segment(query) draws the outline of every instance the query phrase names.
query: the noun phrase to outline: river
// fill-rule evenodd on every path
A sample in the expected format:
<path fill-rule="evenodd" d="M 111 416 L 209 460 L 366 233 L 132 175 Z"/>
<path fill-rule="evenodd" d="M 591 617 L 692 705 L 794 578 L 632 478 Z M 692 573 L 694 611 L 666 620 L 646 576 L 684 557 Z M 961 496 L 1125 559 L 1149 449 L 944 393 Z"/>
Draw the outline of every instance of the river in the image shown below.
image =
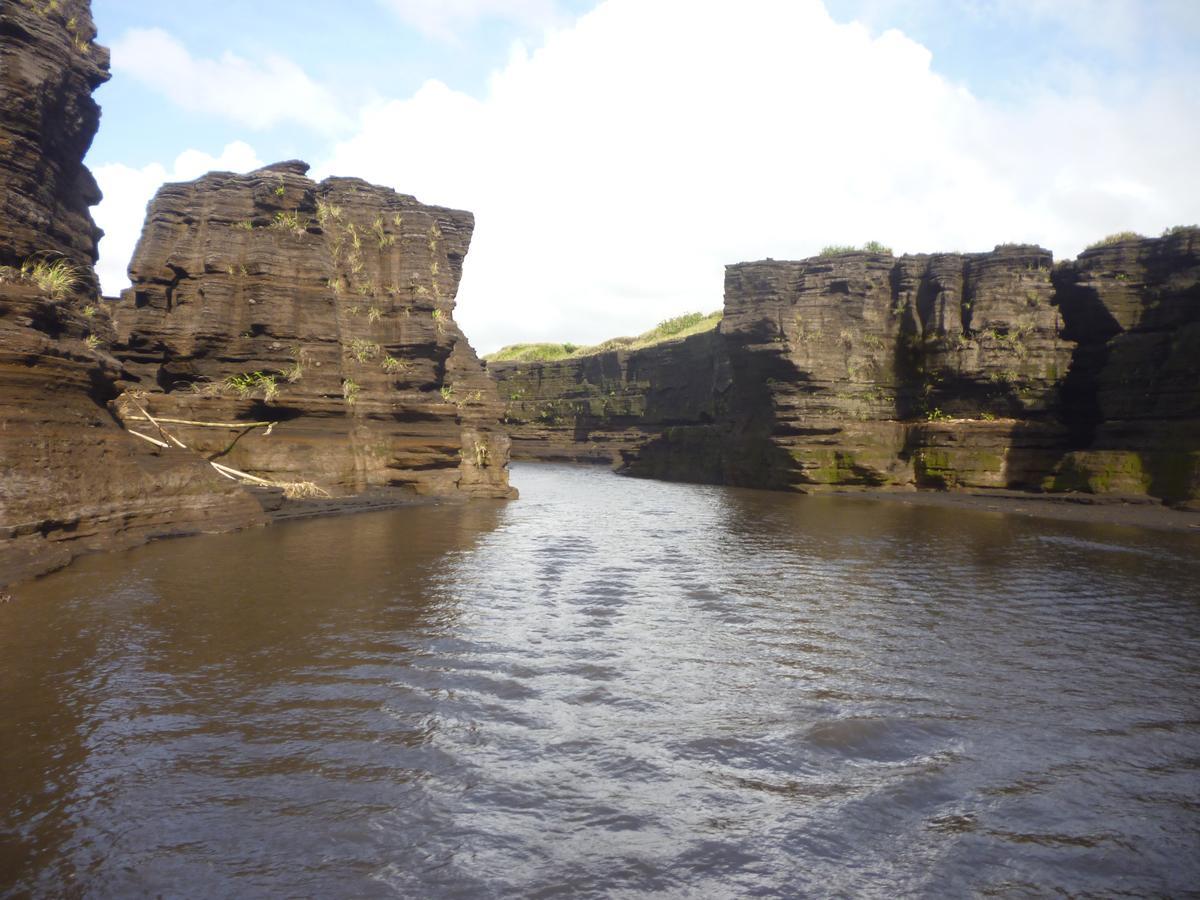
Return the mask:
<path fill-rule="evenodd" d="M 521 501 L 417 507 L 158 543 L 125 553 L 87 557 L 63 571 L 20 587 L 0 612 L 0 896 L 338 897 L 848 897 L 1181 894 L 1200 886 L 1200 548 L 1195 536 L 841 498 L 810 497 L 626 479 L 592 467 L 514 465 Z"/>

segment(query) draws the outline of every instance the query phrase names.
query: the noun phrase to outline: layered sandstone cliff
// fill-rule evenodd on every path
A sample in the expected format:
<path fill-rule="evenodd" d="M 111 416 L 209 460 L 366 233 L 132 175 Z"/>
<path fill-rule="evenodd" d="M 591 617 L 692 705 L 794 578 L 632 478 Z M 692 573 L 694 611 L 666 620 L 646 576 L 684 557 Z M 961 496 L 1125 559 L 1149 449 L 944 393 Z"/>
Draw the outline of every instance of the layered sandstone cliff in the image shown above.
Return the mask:
<path fill-rule="evenodd" d="M 1088 250 L 1054 273 L 1067 323 L 1066 334 L 1080 345 L 1064 388 L 1064 416 L 1072 431 L 1071 450 L 1056 470 L 1053 488 L 1104 493 L 1144 493 L 1172 502 L 1200 507 L 1200 228 L 1176 228 L 1158 240 L 1130 238 Z"/>
<path fill-rule="evenodd" d="M 234 527 L 262 520 L 262 510 L 245 492 L 219 477 L 198 458 L 181 453 L 168 458 L 124 432 L 105 406 L 115 396 L 119 365 L 103 349 L 114 333 L 98 296 L 93 266 L 99 233 L 87 209 L 100 198 L 96 184 L 81 162 L 97 127 L 99 113 L 90 92 L 108 78 L 108 52 L 94 43 L 95 30 L 86 0 L 60 0 L 52 4 L 22 0 L 6 0 L 0 7 L 0 271 L 0 583 L 58 566 L 85 549 L 125 546 L 156 535 Z"/>
<path fill-rule="evenodd" d="M 1069 366 L 1072 345 L 1060 336 L 1062 319 L 1053 301 L 1050 253 L 1035 247 L 1009 245 L 989 253 L 894 257 L 878 254 L 850 254 L 799 261 L 746 263 L 729 267 L 726 279 L 726 316 L 723 326 L 735 392 L 725 449 L 727 478 L 738 483 L 811 490 L 825 486 L 1036 487 L 1049 460 L 1040 459 L 1043 447 L 1061 440 L 1062 428 L 1054 420 L 1057 384 Z"/>
<path fill-rule="evenodd" d="M 512 435 L 514 456 L 532 459 L 628 464 L 637 459 L 643 446 L 669 428 L 702 425 L 716 420 L 716 399 L 724 389 L 727 375 L 715 330 L 639 349 L 616 349 L 546 362 L 489 362 L 487 371 L 495 378 L 501 397 L 506 401 L 505 422 Z"/>
<path fill-rule="evenodd" d="M 1028 245 L 1005 245 L 989 253 L 904 256 L 852 252 L 791 262 L 769 260 L 727 267 L 724 319 L 716 332 L 684 358 L 671 346 L 642 351 L 661 366 L 639 365 L 650 377 L 629 377 L 630 366 L 609 364 L 608 390 L 616 397 L 655 397 L 660 382 L 690 386 L 687 404 L 642 415 L 636 405 L 617 412 L 596 403 L 587 371 L 601 365 L 600 357 L 490 367 L 505 386 L 518 455 L 564 458 L 613 454 L 602 444 L 598 455 L 582 442 L 595 435 L 621 434 L 620 461 L 630 474 L 806 491 L 849 488 L 1069 491 L 1150 497 L 1185 506 L 1200 499 L 1200 367 L 1200 296 L 1196 229 L 1181 229 L 1163 239 L 1138 239 L 1098 248 L 1056 268 L 1048 251 Z M 661 361 L 680 360 L 663 379 Z"/>
<path fill-rule="evenodd" d="M 470 213 L 422 205 L 412 197 L 353 178 L 307 179 L 305 163 L 285 162 L 245 175 L 214 173 L 189 183 L 164 185 L 150 205 L 146 227 L 130 267 L 131 284 L 117 310 L 120 336 L 115 352 L 134 377 L 125 383 L 147 414 L 170 421 L 171 432 L 208 458 L 275 483 L 310 483 L 333 494 L 355 493 L 374 486 L 405 486 L 421 494 L 512 497 L 507 472 L 509 440 L 500 423 L 503 409 L 492 383 L 451 316 L 473 225 Z M 127 422 L 137 422 L 143 410 L 121 403 Z"/>

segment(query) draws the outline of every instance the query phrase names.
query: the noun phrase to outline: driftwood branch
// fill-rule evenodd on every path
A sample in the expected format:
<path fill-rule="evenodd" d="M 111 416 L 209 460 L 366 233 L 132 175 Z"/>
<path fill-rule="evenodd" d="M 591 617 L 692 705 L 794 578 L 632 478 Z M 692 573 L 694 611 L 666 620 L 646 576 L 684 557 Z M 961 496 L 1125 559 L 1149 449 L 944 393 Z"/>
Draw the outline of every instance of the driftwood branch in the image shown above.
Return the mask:
<path fill-rule="evenodd" d="M 159 417 L 156 421 L 164 423 L 203 427 L 231 429 L 242 429 L 260 427 L 266 427 L 270 429 L 276 423 L 272 421 L 240 422 L 229 423 L 225 422 L 206 422 L 163 417 Z M 150 417 L 144 415 L 129 415 L 128 419 L 141 420 L 146 420 Z"/>
<path fill-rule="evenodd" d="M 180 448 L 188 450 L 187 446 L 166 431 L 154 417 L 150 416 L 147 410 L 143 407 L 133 398 L 129 396 L 129 402 L 133 404 L 142 414 L 144 418 L 152 424 L 164 438 L 172 442 Z"/>
<path fill-rule="evenodd" d="M 219 474 L 232 480 L 281 489 L 288 498 L 295 499 L 331 496 L 328 492 L 314 483 L 306 481 L 284 482 L 262 478 L 207 459 L 210 466 Z M 140 416 L 128 416 L 128 418 L 147 421 L 156 428 L 162 437 L 182 449 L 189 449 L 186 445 L 167 431 L 161 423 L 179 424 L 192 426 L 245 429 L 253 427 L 266 427 L 266 434 L 270 434 L 275 422 L 231 423 L 213 423 L 167 418 L 156 419 L 132 397 L 127 395 L 127 399 L 140 412 Z M 170 449 L 171 445 L 127 428 L 128 432 L 162 448 Z"/>
<path fill-rule="evenodd" d="M 127 429 L 128 433 L 138 437 L 160 447 L 169 449 L 171 446 L 167 443 L 131 429 Z"/>

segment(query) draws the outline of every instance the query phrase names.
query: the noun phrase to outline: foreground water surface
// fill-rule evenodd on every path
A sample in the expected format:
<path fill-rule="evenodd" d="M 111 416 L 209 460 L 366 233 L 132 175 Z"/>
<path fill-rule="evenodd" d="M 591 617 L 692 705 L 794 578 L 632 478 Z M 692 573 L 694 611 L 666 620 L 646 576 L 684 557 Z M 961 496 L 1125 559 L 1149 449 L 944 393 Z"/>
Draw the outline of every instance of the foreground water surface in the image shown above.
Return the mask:
<path fill-rule="evenodd" d="M 1200 546 L 1195 537 L 893 504 L 636 481 L 585 467 L 515 466 L 521 501 L 395 510 L 152 545 L 129 553 L 93 557 L 24 587 L 0 615 L 0 894 L 54 896 L 734 897 L 1186 893 L 1200 883 Z"/>

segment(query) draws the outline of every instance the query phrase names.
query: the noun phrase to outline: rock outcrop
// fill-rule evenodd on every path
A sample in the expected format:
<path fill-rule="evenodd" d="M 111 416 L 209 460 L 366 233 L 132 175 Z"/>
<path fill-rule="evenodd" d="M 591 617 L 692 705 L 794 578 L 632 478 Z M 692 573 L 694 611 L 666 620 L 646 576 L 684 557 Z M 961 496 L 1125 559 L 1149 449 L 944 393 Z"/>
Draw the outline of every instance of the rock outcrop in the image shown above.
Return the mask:
<path fill-rule="evenodd" d="M 146 227 L 130 267 L 131 284 L 118 307 L 119 339 L 115 352 L 134 376 L 125 386 L 138 392 L 150 415 L 174 421 L 170 427 L 190 447 L 231 467 L 277 483 L 310 483 L 337 495 L 379 486 L 404 486 L 421 494 L 508 497 L 508 438 L 500 422 L 504 406 L 451 314 L 474 224 L 470 213 L 422 205 L 412 197 L 353 178 L 330 178 L 318 184 L 306 177 L 307 165 L 293 160 L 244 175 L 213 173 L 189 183 L 164 185 L 150 205 Z M 184 422 L 229 423 L 229 428 L 202 427 Z M 122 404 L 122 412 L 136 421 L 137 408 Z"/>
<path fill-rule="evenodd" d="M 1071 451 L 1057 467 L 1052 488 L 1102 493 L 1144 493 L 1174 503 L 1200 508 L 1200 228 L 1179 228 L 1158 239 L 1131 238 L 1088 250 L 1054 272 L 1067 324 L 1066 335 L 1080 344 L 1064 389 L 1064 418 L 1072 430 Z"/>
<path fill-rule="evenodd" d="M 58 0 L 54 3 L 8 0 L 0 6 L 0 293 L 0 584 L 56 567 L 89 548 L 127 546 L 153 536 L 236 527 L 262 520 L 262 510 L 247 493 L 219 477 L 199 459 L 182 453 L 167 458 L 123 431 L 105 406 L 115 395 L 120 365 L 103 351 L 113 332 L 98 295 L 93 269 L 99 233 L 87 209 L 100 198 L 96 184 L 82 163 L 100 116 L 90 92 L 108 78 L 108 51 L 94 43 L 95 30 L 86 0 Z"/>
<path fill-rule="evenodd" d="M 1053 301 L 1050 253 L 1035 247 L 1010 246 L 989 253 L 894 257 L 866 252 L 792 262 L 767 261 L 729 266 L 726 278 L 726 315 L 722 326 L 734 384 L 726 464 L 727 478 L 736 483 L 814 491 L 825 486 L 1037 487 L 1039 448 L 1060 438 L 1063 429 L 1053 421 L 1057 383 L 1069 366 L 1072 345 L 1060 336 L 1062 319 Z"/>
<path fill-rule="evenodd" d="M 643 446 L 670 428 L 702 425 L 716 421 L 716 401 L 725 389 L 728 376 L 718 346 L 716 330 L 639 349 L 612 349 L 592 354 L 545 362 L 488 362 L 488 371 L 496 380 L 501 397 L 506 401 L 505 423 L 511 430 L 514 455 L 521 458 L 606 463 L 625 466 L 637 460 Z"/>
<path fill-rule="evenodd" d="M 679 361 L 675 367 L 637 367 L 607 354 L 555 362 L 492 365 L 506 395 L 517 455 L 554 458 L 613 457 L 630 474 L 802 491 L 855 488 L 1068 491 L 1149 497 L 1180 505 L 1200 502 L 1200 232 L 1192 227 L 1159 239 L 1138 239 L 1100 247 L 1056 268 L 1049 252 L 1034 246 L 1006 244 L 989 253 L 904 256 L 853 252 L 795 262 L 761 261 L 727 267 L 724 321 L 684 356 L 677 347 L 650 348 L 653 356 Z M 667 393 L 650 416 L 635 401 L 611 414 L 591 372 L 606 372 L 612 397 L 655 397 L 663 385 L 687 385 L 687 394 Z"/>

